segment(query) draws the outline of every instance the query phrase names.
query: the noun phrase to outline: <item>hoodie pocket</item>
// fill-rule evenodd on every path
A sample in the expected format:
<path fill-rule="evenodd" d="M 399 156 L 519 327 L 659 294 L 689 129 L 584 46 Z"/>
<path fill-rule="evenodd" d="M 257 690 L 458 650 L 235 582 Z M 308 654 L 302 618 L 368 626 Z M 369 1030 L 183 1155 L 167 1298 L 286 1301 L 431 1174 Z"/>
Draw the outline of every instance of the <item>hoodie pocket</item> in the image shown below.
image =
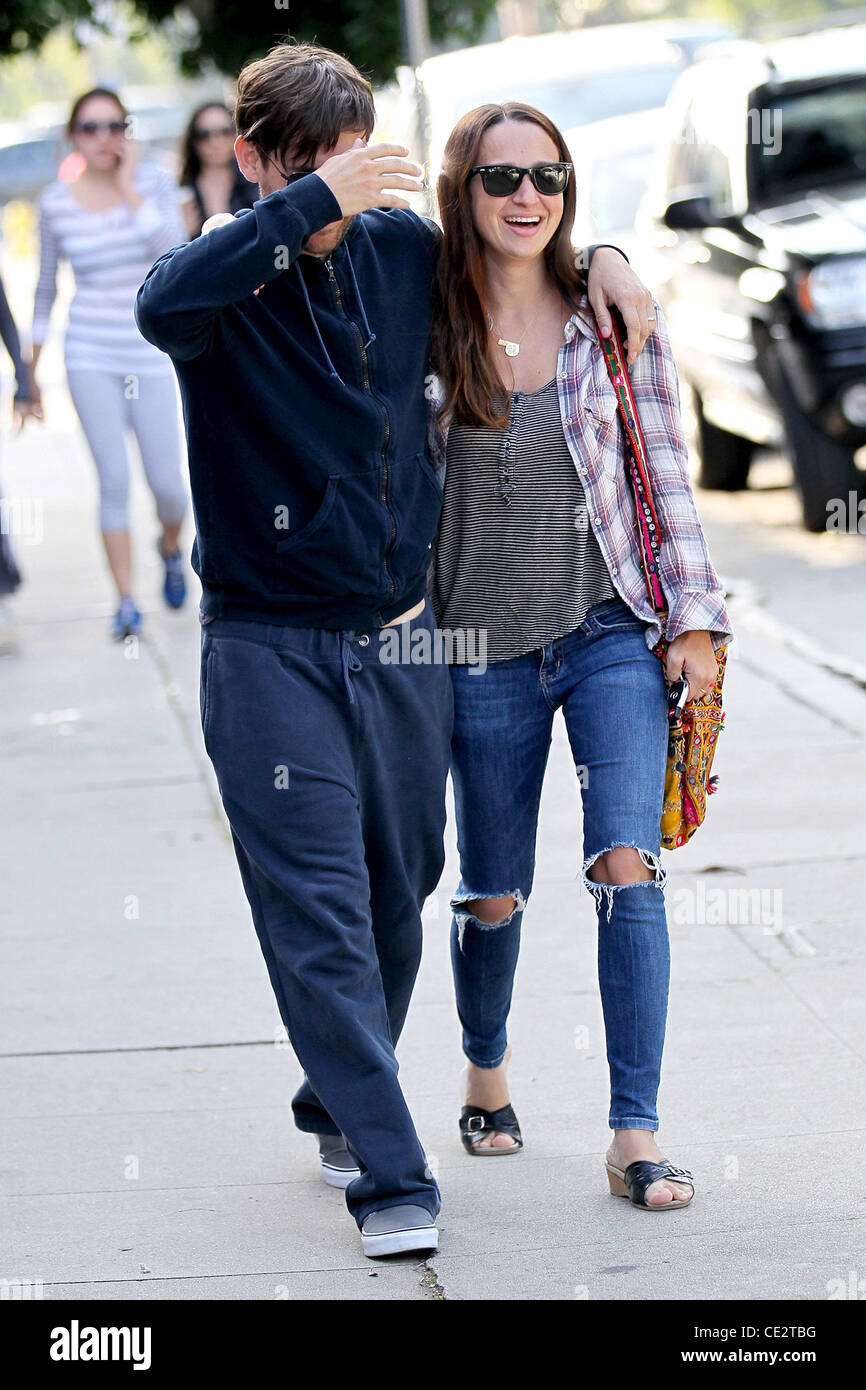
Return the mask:
<path fill-rule="evenodd" d="M 312 539 L 327 521 L 335 505 L 340 477 L 330 477 L 322 501 L 310 519 L 295 533 L 276 541 L 276 554 L 285 554 L 305 544 L 308 540 Z"/>
<path fill-rule="evenodd" d="M 340 518 L 346 507 L 339 502 L 342 478 L 338 476 L 328 479 L 322 499 L 310 519 L 294 533 L 285 536 L 275 542 L 273 563 L 269 586 L 274 593 L 296 597 L 322 596 L 334 593 L 338 585 L 338 577 L 345 566 L 351 569 L 351 557 L 347 556 L 340 535 L 342 529 Z"/>
<path fill-rule="evenodd" d="M 271 585 L 274 593 L 296 597 L 368 597 L 374 603 L 382 585 L 382 565 L 390 531 L 390 517 L 379 496 L 379 474 L 375 469 L 363 474 L 331 476 L 319 506 L 307 523 L 296 532 L 276 541 Z"/>

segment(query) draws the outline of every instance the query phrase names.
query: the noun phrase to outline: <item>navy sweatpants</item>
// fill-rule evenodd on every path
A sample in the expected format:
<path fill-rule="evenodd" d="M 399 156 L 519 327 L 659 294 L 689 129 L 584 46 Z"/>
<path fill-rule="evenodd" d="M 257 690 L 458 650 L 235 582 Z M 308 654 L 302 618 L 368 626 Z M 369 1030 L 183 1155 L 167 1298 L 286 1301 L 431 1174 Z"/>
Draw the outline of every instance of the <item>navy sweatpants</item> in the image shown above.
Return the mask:
<path fill-rule="evenodd" d="M 436 1213 L 441 1202 L 400 1087 L 394 1048 L 402 1028 L 422 952 L 421 906 L 438 884 L 444 861 L 445 792 L 453 717 L 452 689 L 429 602 L 420 615 L 396 626 L 363 632 L 288 627 L 219 618 L 202 623 L 201 713 L 205 746 L 215 769 L 252 915 L 285 1027 L 307 1077 L 293 1102 L 296 1126 L 308 1132 L 343 1133 L 363 1172 L 346 1190 L 347 1205 L 360 1225 L 369 1212 L 409 1201 Z"/>

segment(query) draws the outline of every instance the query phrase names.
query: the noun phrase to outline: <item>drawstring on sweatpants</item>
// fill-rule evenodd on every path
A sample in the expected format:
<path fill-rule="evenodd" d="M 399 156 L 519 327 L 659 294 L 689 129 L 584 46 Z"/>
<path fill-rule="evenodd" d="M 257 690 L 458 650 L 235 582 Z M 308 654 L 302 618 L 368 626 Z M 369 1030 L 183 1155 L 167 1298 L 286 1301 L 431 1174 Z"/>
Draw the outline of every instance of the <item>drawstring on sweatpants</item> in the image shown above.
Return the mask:
<path fill-rule="evenodd" d="M 355 696 L 349 676 L 349 672 L 355 672 L 362 669 L 362 663 L 353 649 L 351 637 L 342 631 L 340 635 L 341 657 L 344 681 L 350 702 L 355 704 Z"/>

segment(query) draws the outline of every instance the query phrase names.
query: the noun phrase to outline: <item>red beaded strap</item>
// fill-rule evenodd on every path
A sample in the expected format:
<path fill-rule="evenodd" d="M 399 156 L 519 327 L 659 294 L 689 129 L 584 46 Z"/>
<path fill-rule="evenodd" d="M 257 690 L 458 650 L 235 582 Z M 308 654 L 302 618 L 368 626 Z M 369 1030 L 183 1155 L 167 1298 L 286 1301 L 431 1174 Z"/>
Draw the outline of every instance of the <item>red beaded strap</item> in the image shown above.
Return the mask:
<path fill-rule="evenodd" d="M 635 505 L 637 529 L 640 541 L 641 562 L 650 602 L 655 612 L 661 617 L 666 618 L 667 608 L 659 577 L 659 556 L 662 534 L 650 487 L 647 453 L 618 328 L 614 321 L 610 338 L 600 338 L 603 354 L 616 395 L 625 435 L 626 450 Z"/>

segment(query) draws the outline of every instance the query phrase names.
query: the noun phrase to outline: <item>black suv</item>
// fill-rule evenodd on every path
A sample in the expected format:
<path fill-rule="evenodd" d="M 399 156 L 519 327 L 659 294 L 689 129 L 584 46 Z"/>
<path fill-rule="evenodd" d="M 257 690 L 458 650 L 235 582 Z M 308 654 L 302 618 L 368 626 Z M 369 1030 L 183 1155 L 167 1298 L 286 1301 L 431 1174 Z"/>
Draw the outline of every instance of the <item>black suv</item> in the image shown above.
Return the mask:
<path fill-rule="evenodd" d="M 851 26 L 763 43 L 744 41 L 713 48 L 680 77 L 666 105 L 670 122 L 636 226 L 645 247 L 652 247 L 649 275 L 667 316 L 680 373 L 692 388 L 698 421 L 702 487 L 733 490 L 745 487 L 755 446 L 788 446 L 808 529 L 824 530 L 832 504 L 864 497 L 864 475 L 855 467 L 854 452 L 866 442 L 866 26 Z"/>

